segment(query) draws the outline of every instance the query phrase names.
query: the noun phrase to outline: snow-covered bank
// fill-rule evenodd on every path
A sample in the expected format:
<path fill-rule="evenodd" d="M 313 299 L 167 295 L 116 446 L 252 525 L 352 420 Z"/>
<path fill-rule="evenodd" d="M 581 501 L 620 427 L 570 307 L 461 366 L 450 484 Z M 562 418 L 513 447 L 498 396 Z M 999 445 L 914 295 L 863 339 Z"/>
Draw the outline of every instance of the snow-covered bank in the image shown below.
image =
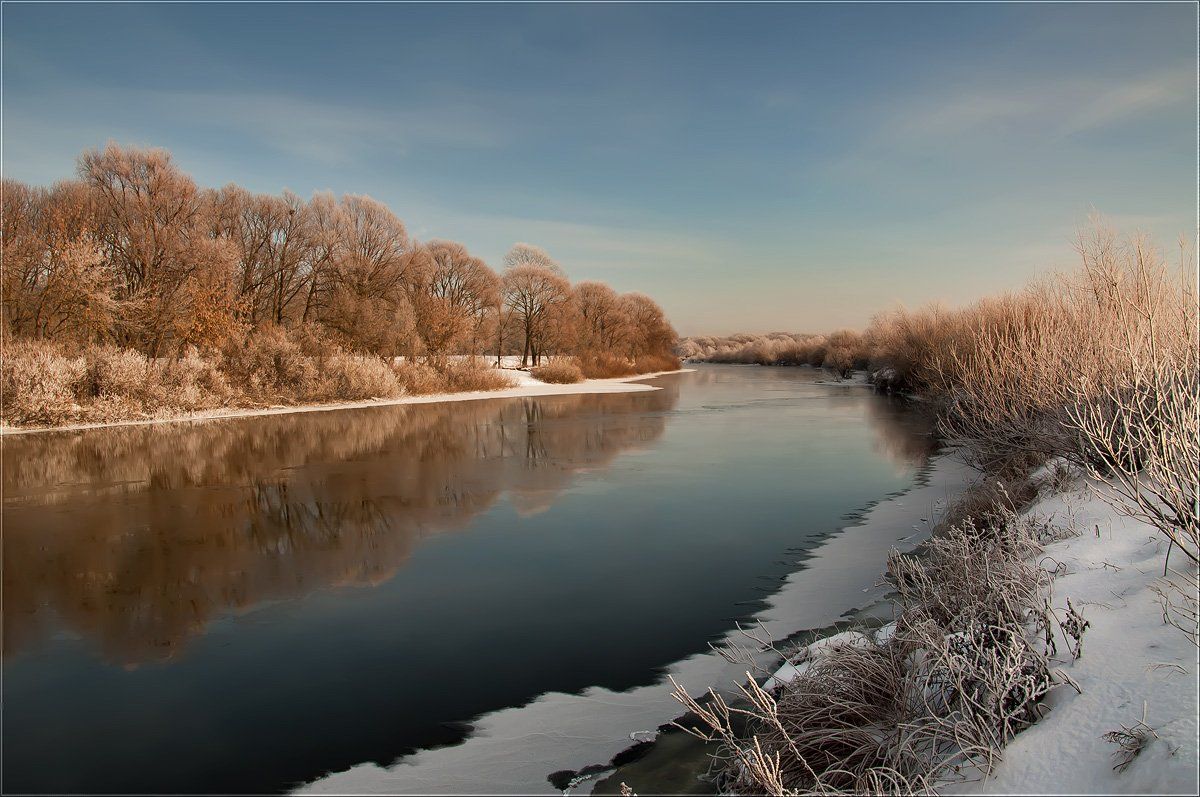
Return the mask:
<path fill-rule="evenodd" d="M 672 697 L 667 675 L 701 693 L 709 686 L 731 688 L 744 676 L 745 664 L 731 662 L 712 651 L 693 655 L 666 668 L 657 682 L 622 692 L 593 687 L 577 694 L 547 693 L 526 705 L 490 713 L 471 722 L 474 732 L 461 745 L 417 752 L 385 768 L 368 762 L 301 787 L 301 793 L 556 793 L 547 775 L 568 768 L 604 774 L 613 757 L 634 743 L 629 734 L 639 729 L 656 728 L 678 717 L 682 710 Z M 751 622 L 762 624 L 756 631 L 780 641 L 802 630 L 823 628 L 841 620 L 848 610 L 870 606 L 881 600 L 888 588 L 874 584 L 891 548 L 912 549 L 926 536 L 953 497 L 973 478 L 973 472 L 952 456 L 937 456 L 917 486 L 875 505 L 850 525 L 807 554 L 804 569 L 791 575 Z M 725 641 L 746 643 L 739 633 L 731 631 Z M 584 793 L 592 788 L 589 780 L 579 785 Z"/>
<path fill-rule="evenodd" d="M 71 431 L 122 426 L 137 426 L 184 422 L 193 422 L 310 412 L 317 412 L 398 405 L 578 394 L 595 394 L 649 391 L 660 389 L 650 385 L 637 384 L 642 380 L 673 373 L 685 373 L 692 369 L 658 372 L 608 379 L 590 379 L 574 384 L 551 384 L 535 379 L 527 371 L 504 369 L 517 383 L 515 387 L 492 391 L 476 391 L 407 396 L 389 399 L 244 409 L 216 410 L 158 419 L 148 419 L 103 423 L 78 424 L 40 428 L 0 427 L 0 436 Z"/>
<path fill-rule="evenodd" d="M 1181 605 L 1188 591 L 1195 597 L 1195 568 L 1180 554 L 1173 559 L 1170 576 L 1163 578 L 1167 543 L 1154 527 L 1127 517 L 1096 496 L 1094 482 L 1042 497 L 1021 514 L 1032 522 L 1075 532 L 1045 545 L 1035 559 L 1039 568 L 1054 575 L 1043 598 L 1060 623 L 1073 610 L 1086 622 L 1077 659 L 1073 654 L 1074 639 L 1067 639 L 1056 626 L 1052 662 L 1058 684 L 1042 702 L 1044 717 L 1012 739 L 1000 752 L 999 763 L 989 774 L 970 770 L 938 790 L 944 794 L 1196 794 L 1199 785 L 1197 773 L 1198 650 L 1181 629 L 1165 621 L 1164 595 Z M 763 685 L 767 691 L 801 678 L 814 661 L 841 654 L 849 646 L 868 643 L 872 632 L 847 631 L 814 642 L 783 663 Z M 895 622 L 873 633 L 882 645 L 896 628 Z"/>
<path fill-rule="evenodd" d="M 1003 762 L 989 777 L 960 785 L 947 793 L 994 794 L 1072 793 L 1197 794 L 1198 725 L 1197 649 L 1178 628 L 1165 624 L 1159 591 L 1166 588 L 1163 577 L 1166 542 L 1154 528 L 1122 515 L 1085 489 L 1042 498 L 1027 512 L 1081 532 L 1047 546 L 1040 558 L 1044 568 L 1062 567 L 1061 573 L 1053 582 L 1052 608 L 1062 617 L 1068 598 L 1089 624 L 1082 640 L 1082 656 L 1073 662 L 1067 654 L 1059 669 L 1079 686 L 1081 693 L 1060 685 L 1044 702 L 1052 710 L 1039 722 L 1015 737 L 1003 751 Z M 1105 739 L 1107 733 L 1134 727 L 1144 718 L 1151 731 L 1144 749 L 1124 768 L 1118 745 Z M 1171 560 L 1172 569 L 1185 570 L 1191 567 L 1177 551 Z"/>

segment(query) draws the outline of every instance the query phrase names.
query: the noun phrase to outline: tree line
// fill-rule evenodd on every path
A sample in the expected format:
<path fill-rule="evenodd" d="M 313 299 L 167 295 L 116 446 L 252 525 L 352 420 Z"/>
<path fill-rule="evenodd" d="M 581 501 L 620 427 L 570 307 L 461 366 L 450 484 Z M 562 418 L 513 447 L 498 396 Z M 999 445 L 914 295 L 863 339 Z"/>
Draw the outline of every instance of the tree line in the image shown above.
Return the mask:
<path fill-rule="evenodd" d="M 3 332 L 10 339 L 51 341 L 62 344 L 110 344 L 155 358 L 179 356 L 191 346 L 204 353 L 235 346 L 256 330 L 271 328 L 354 353 L 417 358 L 436 364 L 451 355 L 521 355 L 522 366 L 539 364 L 546 356 L 574 355 L 589 376 L 670 368 L 676 335 L 661 308 L 649 297 L 636 293 L 619 294 L 599 281 L 572 284 L 559 264 L 540 247 L 519 242 L 509 251 L 499 272 L 453 240 L 416 241 L 392 210 L 370 197 L 319 192 L 306 200 L 288 191 L 278 196 L 253 193 L 233 184 L 217 189 L 202 188 L 178 168 L 167 151 L 109 145 L 80 155 L 76 178 L 44 188 L 9 180 L 2 182 Z"/>

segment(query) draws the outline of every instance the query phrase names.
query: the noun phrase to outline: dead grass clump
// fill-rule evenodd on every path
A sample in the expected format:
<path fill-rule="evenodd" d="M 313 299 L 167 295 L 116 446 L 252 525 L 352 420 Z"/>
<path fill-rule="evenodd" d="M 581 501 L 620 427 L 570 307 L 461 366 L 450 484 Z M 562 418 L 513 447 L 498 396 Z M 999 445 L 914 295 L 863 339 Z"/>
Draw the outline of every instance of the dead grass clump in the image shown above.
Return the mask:
<path fill-rule="evenodd" d="M 581 357 L 578 363 L 585 378 L 612 378 L 636 375 L 638 372 L 634 363 L 624 358 L 608 353 L 600 353 Z"/>
<path fill-rule="evenodd" d="M 559 359 L 544 365 L 533 368 L 530 372 L 533 377 L 544 382 L 558 384 L 574 384 L 584 380 L 583 372 L 575 362 L 565 359 Z"/>
<path fill-rule="evenodd" d="M 290 338 L 282 327 L 268 326 L 256 330 L 243 339 L 231 341 L 224 351 L 224 370 L 232 385 L 250 398 L 265 401 L 305 400 L 317 393 L 317 368 L 312 359 L 304 355 L 298 343 Z"/>
<path fill-rule="evenodd" d="M 679 370 L 683 365 L 677 356 L 666 354 L 643 354 L 635 358 L 634 367 L 636 372 L 640 374 Z"/>
<path fill-rule="evenodd" d="M 377 356 L 338 352 L 325 359 L 320 368 L 316 392 L 322 399 L 346 401 L 393 398 L 398 396 L 404 391 L 392 368 Z"/>
<path fill-rule="evenodd" d="M 480 391 L 489 391 L 506 389 L 516 385 L 510 376 L 488 365 L 484 358 L 470 358 L 463 360 L 453 361 L 446 365 L 443 372 L 449 390 L 453 392 Z"/>
<path fill-rule="evenodd" d="M 1146 724 L 1146 705 L 1144 701 L 1141 720 L 1130 726 L 1122 724 L 1120 729 L 1105 733 L 1101 738 L 1118 746 L 1118 750 L 1114 755 L 1116 762 L 1113 769 L 1118 772 L 1122 772 L 1127 769 L 1148 745 L 1155 739 L 1159 738 L 1155 729 Z"/>
<path fill-rule="evenodd" d="M 222 407 L 236 396 L 215 360 L 202 357 L 195 347 L 189 347 L 180 358 L 163 360 L 153 363 L 151 377 L 158 401 L 165 405 L 186 411 L 194 411 Z"/>
<path fill-rule="evenodd" d="M 917 703 L 911 693 L 906 651 L 899 645 L 878 645 L 865 640 L 828 646 L 817 659 L 802 664 L 803 672 L 781 689 L 766 690 L 751 679 L 741 688 L 740 701 L 745 707 L 731 705 L 714 691 L 703 701 L 693 699 L 672 679 L 675 697 L 713 732 L 679 726 L 706 741 L 719 741 L 716 780 L 723 794 L 853 794 L 857 793 L 904 794 L 929 791 L 918 761 L 903 754 L 902 735 Z M 745 724 L 746 735 L 739 735 L 735 729 Z"/>
<path fill-rule="evenodd" d="M 0 367 L 0 417 L 5 425 L 51 425 L 67 422 L 77 417 L 79 410 L 75 395 L 77 386 L 85 371 L 86 365 L 83 357 L 69 357 L 50 344 L 39 341 L 12 341 L 5 344 Z"/>
<path fill-rule="evenodd" d="M 1036 609 L 1051 576 L 1034 561 L 1044 529 L 1009 513 L 987 528 L 976 528 L 969 522 L 931 540 L 923 556 L 892 554 L 887 575 L 898 591 L 900 612 L 894 631 L 883 641 L 865 636 L 848 643 L 826 645 L 796 662 L 793 680 L 767 689 L 750 678 L 733 704 L 711 689 L 704 699 L 694 699 L 676 683 L 674 696 L 708 727 L 692 733 L 720 745 L 717 761 L 722 792 L 784 794 L 929 793 L 940 783 L 958 779 L 965 767 L 987 773 L 994 766 L 1000 749 L 1015 734 L 1039 718 L 1041 700 L 1055 684 L 1047 651 L 1036 647 L 1037 619 L 1049 623 Z"/>
<path fill-rule="evenodd" d="M 391 367 L 405 394 L 414 395 L 424 395 L 448 392 L 449 384 L 444 374 L 429 364 L 406 360 L 393 364 Z"/>
<path fill-rule="evenodd" d="M 969 523 L 975 528 L 995 528 L 1007 522 L 1009 518 L 1025 509 L 1039 496 L 1039 485 L 1037 481 L 1026 476 L 1014 476 L 1008 479 L 992 477 L 985 478 L 971 485 L 960 494 L 938 522 L 934 529 L 934 534 L 954 528 L 961 528 Z"/>

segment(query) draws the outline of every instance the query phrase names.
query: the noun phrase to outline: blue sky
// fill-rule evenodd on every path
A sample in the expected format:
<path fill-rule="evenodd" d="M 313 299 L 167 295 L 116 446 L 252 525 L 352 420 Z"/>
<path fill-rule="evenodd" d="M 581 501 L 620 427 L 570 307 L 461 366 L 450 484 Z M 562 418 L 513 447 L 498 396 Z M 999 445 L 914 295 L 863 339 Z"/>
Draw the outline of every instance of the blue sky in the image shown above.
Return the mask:
<path fill-rule="evenodd" d="M 417 238 L 455 238 L 496 266 L 513 241 L 538 242 L 559 259 L 574 279 L 598 279 L 659 298 L 681 332 L 814 331 L 861 325 L 879 308 L 937 300 L 955 303 L 1020 285 L 1035 273 L 1072 264 L 1071 238 L 1094 208 L 1123 230 L 1143 229 L 1170 250 L 1179 234 L 1194 235 L 1196 214 L 1196 7 L 1192 5 L 669 5 L 4 4 L 3 11 L 3 168 L 4 176 L 40 184 L 71 176 L 78 153 L 108 141 L 166 147 L 202 186 L 236 182 L 256 191 L 366 193 L 389 204 Z"/>

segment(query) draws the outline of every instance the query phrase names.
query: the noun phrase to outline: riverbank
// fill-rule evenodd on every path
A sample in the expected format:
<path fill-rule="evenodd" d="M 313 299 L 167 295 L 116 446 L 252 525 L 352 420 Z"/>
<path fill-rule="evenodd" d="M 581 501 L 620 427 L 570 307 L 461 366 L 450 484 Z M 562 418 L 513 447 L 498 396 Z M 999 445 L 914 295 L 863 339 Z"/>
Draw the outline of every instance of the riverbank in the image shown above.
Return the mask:
<path fill-rule="evenodd" d="M 603 379 L 589 379 L 573 384 L 555 384 L 538 381 L 526 371 L 503 368 L 497 371 L 509 375 L 515 386 L 498 390 L 409 395 L 396 398 L 297 405 L 282 405 L 258 408 L 210 410 L 168 417 L 107 422 L 72 424 L 47 427 L 16 427 L 0 426 L 0 437 L 41 433 L 78 431 L 100 428 L 153 425 L 184 422 L 199 422 L 286 414 L 318 412 L 411 404 L 422 404 L 506 398 L 521 398 L 558 395 L 620 393 L 658 390 L 655 386 L 636 384 L 640 381 L 668 374 L 688 372 L 692 369 L 653 372 L 634 376 Z"/>
<path fill-rule="evenodd" d="M 679 690 L 676 697 L 702 722 L 700 736 L 724 744 L 721 791 L 818 779 L 805 789 L 861 792 L 869 783 L 895 790 L 958 794 L 1087 793 L 1196 793 L 1197 726 L 1196 565 L 1180 556 L 1167 563 L 1167 542 L 1155 526 L 1130 517 L 1104 500 L 1112 485 L 1079 474 L 1058 461 L 992 492 L 985 483 L 963 494 L 921 556 L 892 555 L 888 569 L 899 615 L 877 632 L 861 628 L 837 633 L 801 647 L 767 677 L 747 684 L 730 708 L 749 713 L 750 730 L 731 722 L 723 695 L 696 700 Z"/>
<path fill-rule="evenodd" d="M 1074 609 L 1086 624 L 1078 659 L 1070 655 L 1060 637 L 1057 666 L 1065 681 L 1042 701 L 1049 713 L 1009 742 L 993 772 L 949 789 L 945 793 L 978 794 L 1083 793 L 1102 794 L 1196 794 L 1197 782 L 1197 648 L 1184 632 L 1167 621 L 1181 618 L 1163 606 L 1166 599 L 1176 604 L 1194 589 L 1196 569 L 1177 553 L 1171 558 L 1169 575 L 1163 576 L 1167 542 L 1155 528 L 1123 514 L 1096 496 L 1103 485 L 1088 480 L 1042 498 L 1027 511 L 1026 517 L 1071 527 L 1075 533 L 1043 548 L 1039 566 L 1056 574 L 1044 597 L 1059 618 Z"/>

